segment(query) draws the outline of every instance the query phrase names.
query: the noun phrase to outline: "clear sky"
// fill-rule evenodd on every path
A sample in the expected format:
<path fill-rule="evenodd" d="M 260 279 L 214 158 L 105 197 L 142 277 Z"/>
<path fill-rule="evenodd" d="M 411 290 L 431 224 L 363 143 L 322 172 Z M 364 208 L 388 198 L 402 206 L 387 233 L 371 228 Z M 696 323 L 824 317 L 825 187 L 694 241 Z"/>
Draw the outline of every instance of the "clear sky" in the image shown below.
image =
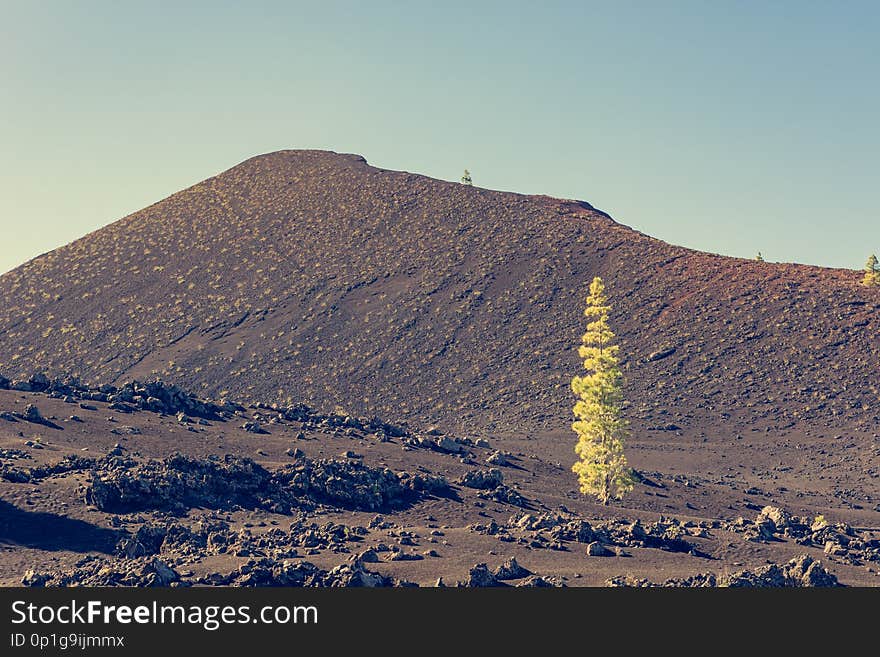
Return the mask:
<path fill-rule="evenodd" d="M 587 200 L 622 222 L 669 242 L 747 258 L 762 250 L 766 259 L 860 268 L 871 251 L 880 252 L 877 194 L 880 189 L 880 3 L 791 1 L 493 2 L 336 2 L 18 1 L 0 0 L 0 273 L 259 153 L 288 148 L 316 148 L 358 153 L 377 166 L 457 181 L 466 166 L 478 186 Z"/>

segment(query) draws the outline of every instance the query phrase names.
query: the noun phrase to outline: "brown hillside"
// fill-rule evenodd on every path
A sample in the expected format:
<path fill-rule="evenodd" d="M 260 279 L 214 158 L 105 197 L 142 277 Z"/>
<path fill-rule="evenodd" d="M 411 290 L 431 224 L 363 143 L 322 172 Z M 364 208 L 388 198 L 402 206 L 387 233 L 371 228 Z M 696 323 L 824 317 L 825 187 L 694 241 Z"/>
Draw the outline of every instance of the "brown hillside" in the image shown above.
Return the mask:
<path fill-rule="evenodd" d="M 721 428 L 782 428 L 807 419 L 807 427 L 870 427 L 877 424 L 880 292 L 860 287 L 857 272 L 796 265 L 761 263 L 706 254 L 666 244 L 621 225 L 582 202 L 490 191 L 372 167 L 362 157 L 314 151 L 283 151 L 255 158 L 0 276 L 0 371 L 8 377 L 72 373 L 94 384 L 160 376 L 210 397 L 306 402 L 329 411 L 338 405 L 360 415 L 375 414 L 421 426 L 439 422 L 454 430 L 502 425 L 525 430 L 566 426 L 572 402 L 567 383 L 579 366 L 574 348 L 582 331 L 582 300 L 593 275 L 605 277 L 614 308 L 612 320 L 621 340 L 631 417 L 637 429 L 661 428 L 711 434 Z"/>

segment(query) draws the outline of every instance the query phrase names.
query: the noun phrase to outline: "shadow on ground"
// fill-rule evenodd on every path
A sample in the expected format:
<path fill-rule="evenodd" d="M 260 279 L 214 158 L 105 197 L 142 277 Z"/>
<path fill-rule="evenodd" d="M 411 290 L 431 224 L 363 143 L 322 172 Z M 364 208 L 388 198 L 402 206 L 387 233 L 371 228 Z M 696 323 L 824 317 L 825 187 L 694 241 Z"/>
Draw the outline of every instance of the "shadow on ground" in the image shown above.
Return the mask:
<path fill-rule="evenodd" d="M 28 512 L 0 499 L 0 544 L 11 544 L 50 551 L 69 550 L 77 552 L 100 552 L 110 554 L 122 534 L 118 531 L 102 528 L 83 521 L 43 512 Z"/>

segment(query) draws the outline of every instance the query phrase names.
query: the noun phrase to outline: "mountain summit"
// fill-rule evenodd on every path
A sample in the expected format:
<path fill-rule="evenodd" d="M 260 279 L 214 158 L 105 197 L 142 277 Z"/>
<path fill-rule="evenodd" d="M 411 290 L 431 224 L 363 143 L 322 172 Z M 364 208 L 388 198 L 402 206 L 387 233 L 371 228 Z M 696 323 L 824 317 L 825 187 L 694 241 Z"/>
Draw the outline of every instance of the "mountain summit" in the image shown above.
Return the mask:
<path fill-rule="evenodd" d="M 583 328 L 582 305 L 591 278 L 603 276 L 613 309 L 611 321 L 620 339 L 630 416 L 636 430 L 712 432 L 722 427 L 782 428 L 805 420 L 826 426 L 868 426 L 877 422 L 880 293 L 860 286 L 857 272 L 735 259 L 672 246 L 617 223 L 585 202 L 499 192 L 369 166 L 362 156 L 291 150 L 258 156 L 0 276 L 0 374 L 25 379 L 39 369 L 50 375 L 73 374 L 92 384 L 161 377 L 206 396 L 281 402 L 303 401 L 319 408 L 403 419 L 418 427 L 441 423 L 454 430 L 506 428 L 517 430 L 567 429 L 573 400 L 567 383 L 580 367 L 576 351 Z"/>

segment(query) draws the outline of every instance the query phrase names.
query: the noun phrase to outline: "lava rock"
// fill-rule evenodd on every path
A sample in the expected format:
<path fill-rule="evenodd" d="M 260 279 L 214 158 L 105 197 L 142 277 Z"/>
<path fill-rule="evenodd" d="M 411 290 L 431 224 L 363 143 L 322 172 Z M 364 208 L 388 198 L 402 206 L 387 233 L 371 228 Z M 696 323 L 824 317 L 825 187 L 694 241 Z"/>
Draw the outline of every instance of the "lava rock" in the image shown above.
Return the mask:
<path fill-rule="evenodd" d="M 519 579 L 531 575 L 532 573 L 518 563 L 515 557 L 511 557 L 510 559 L 498 567 L 493 573 L 496 579 L 500 580 Z"/>
<path fill-rule="evenodd" d="M 764 506 L 756 520 L 757 525 L 767 522 L 771 523 L 772 529 L 771 533 L 782 532 L 791 525 L 791 516 L 781 508 L 772 506 Z"/>
<path fill-rule="evenodd" d="M 494 489 L 503 484 L 503 473 L 498 468 L 493 468 L 489 470 L 476 470 L 467 472 L 458 482 L 462 485 L 471 488 L 483 490 L 489 490 Z"/>
<path fill-rule="evenodd" d="M 461 445 L 453 439 L 447 436 L 443 436 L 435 440 L 434 443 L 439 450 L 447 453 L 456 454 L 460 453 L 462 449 Z"/>
<path fill-rule="evenodd" d="M 46 421 L 42 415 L 38 407 L 33 404 L 28 404 L 25 410 L 24 419 L 30 422 L 42 424 Z"/>
<path fill-rule="evenodd" d="M 586 552 L 587 556 L 598 557 L 604 557 L 615 556 L 615 552 L 609 549 L 598 541 L 595 541 L 588 544 L 586 548 Z"/>
<path fill-rule="evenodd" d="M 268 434 L 269 432 L 262 428 L 261 423 L 254 421 L 249 421 L 240 426 L 241 428 L 250 433 L 259 434 Z"/>
<path fill-rule="evenodd" d="M 814 561 L 808 554 L 802 554 L 781 566 L 774 564 L 763 566 L 753 571 L 746 570 L 732 574 L 722 582 L 722 585 L 732 587 L 831 587 L 840 586 L 837 578 L 823 567 L 820 562 Z"/>
<path fill-rule="evenodd" d="M 485 563 L 480 563 L 475 565 L 471 568 L 465 585 L 469 587 L 495 587 L 501 585 Z"/>

